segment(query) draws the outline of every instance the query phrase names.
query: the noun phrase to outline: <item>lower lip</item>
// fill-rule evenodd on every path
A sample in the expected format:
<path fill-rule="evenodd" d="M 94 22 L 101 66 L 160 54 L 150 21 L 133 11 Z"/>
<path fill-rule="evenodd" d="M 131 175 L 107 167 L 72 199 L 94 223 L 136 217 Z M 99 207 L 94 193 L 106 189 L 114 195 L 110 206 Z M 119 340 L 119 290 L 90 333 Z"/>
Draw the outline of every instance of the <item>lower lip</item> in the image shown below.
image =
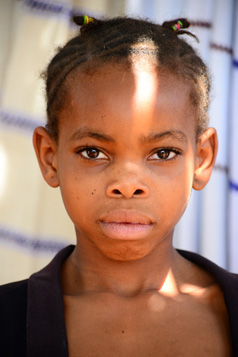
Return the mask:
<path fill-rule="evenodd" d="M 107 222 L 100 222 L 101 226 L 103 230 L 106 235 L 113 239 L 124 240 L 133 240 L 145 238 L 151 229 L 152 228 L 152 224 L 123 223 Z"/>

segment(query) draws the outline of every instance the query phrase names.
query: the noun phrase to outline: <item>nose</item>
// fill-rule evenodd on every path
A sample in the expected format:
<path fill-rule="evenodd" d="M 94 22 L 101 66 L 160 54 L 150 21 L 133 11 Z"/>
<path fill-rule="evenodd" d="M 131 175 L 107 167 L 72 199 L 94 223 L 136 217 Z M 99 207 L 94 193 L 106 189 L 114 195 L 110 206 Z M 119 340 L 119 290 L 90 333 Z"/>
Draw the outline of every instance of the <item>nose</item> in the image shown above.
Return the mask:
<path fill-rule="evenodd" d="M 115 179 L 110 183 L 108 185 L 106 189 L 106 193 L 108 197 L 121 198 L 119 197 L 130 198 L 144 198 L 148 197 L 149 193 L 149 189 L 147 185 L 143 182 L 137 173 L 130 172 L 130 173 L 124 172 L 122 170 L 122 174 L 118 173 L 116 179 Z"/>

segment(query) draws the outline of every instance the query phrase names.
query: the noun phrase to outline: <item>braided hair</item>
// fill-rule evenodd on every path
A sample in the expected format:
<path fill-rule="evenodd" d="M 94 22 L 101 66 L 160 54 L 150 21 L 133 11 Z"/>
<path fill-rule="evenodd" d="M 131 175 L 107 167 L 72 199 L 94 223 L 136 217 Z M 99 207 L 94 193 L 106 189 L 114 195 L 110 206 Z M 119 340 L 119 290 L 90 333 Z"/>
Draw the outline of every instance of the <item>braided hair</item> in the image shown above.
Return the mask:
<path fill-rule="evenodd" d="M 53 58 L 44 74 L 46 85 L 47 111 L 47 122 L 46 127 L 53 138 L 57 141 L 58 135 L 58 115 L 64 104 L 65 98 L 65 91 L 67 94 L 67 76 L 80 67 L 82 71 L 91 71 L 95 72 L 100 65 L 111 63 L 117 63 L 128 62 L 131 55 L 134 54 L 141 56 L 146 54 L 150 56 L 156 56 L 159 68 L 161 70 L 176 74 L 178 77 L 183 78 L 191 83 L 190 97 L 191 103 L 194 107 L 199 109 L 199 113 L 197 121 L 197 137 L 207 128 L 208 122 L 208 116 L 209 94 L 210 86 L 207 68 L 200 57 L 196 54 L 195 50 L 185 41 L 178 36 L 181 34 L 186 34 L 190 36 L 196 37 L 191 33 L 183 29 L 189 27 L 189 22 L 185 19 L 181 19 L 165 22 L 161 25 L 155 24 L 145 20 L 125 17 L 121 17 L 105 20 L 99 20 L 85 16 L 74 16 L 74 22 L 81 27 L 78 35 L 70 40 L 64 47 L 58 49 L 58 53 Z M 142 43 L 145 45 L 141 47 L 135 46 Z M 146 47 L 147 43 L 151 45 Z"/>

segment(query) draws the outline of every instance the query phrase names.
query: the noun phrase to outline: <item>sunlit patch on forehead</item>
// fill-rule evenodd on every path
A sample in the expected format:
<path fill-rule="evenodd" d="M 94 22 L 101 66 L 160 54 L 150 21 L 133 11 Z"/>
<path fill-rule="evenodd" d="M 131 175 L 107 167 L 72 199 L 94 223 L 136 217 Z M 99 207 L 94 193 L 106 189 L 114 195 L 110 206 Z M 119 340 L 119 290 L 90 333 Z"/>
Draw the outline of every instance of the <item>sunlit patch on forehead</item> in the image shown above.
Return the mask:
<path fill-rule="evenodd" d="M 153 104 L 155 104 L 158 85 L 158 77 L 157 73 L 158 65 L 157 55 L 158 51 L 158 47 L 154 45 L 153 40 L 144 38 L 138 40 L 141 40 L 131 48 L 131 58 L 130 56 L 132 70 L 135 80 L 135 87 L 134 104 L 139 107 L 143 110 L 144 106 L 153 108 Z"/>
<path fill-rule="evenodd" d="M 154 44 L 154 43 L 150 38 L 144 37 L 140 37 L 137 42 L 137 43 L 133 45 L 130 49 L 130 58 L 132 63 L 139 63 L 149 67 L 153 66 L 158 65 L 158 59 L 157 61 L 158 53 L 158 46 Z"/>

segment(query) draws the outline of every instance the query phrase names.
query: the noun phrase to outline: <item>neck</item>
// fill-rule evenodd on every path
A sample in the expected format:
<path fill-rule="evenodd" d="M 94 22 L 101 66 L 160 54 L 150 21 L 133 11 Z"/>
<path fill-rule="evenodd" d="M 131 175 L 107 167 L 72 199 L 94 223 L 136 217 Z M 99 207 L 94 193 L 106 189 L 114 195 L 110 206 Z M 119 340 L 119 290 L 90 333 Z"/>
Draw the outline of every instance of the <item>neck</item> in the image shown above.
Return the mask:
<path fill-rule="evenodd" d="M 106 257 L 94 246 L 89 250 L 85 248 L 83 244 L 78 243 L 74 251 L 64 264 L 62 271 L 63 292 L 67 295 L 77 295 L 95 292 L 108 292 L 123 296 L 134 296 L 144 292 L 153 290 L 163 292 L 170 294 L 176 294 L 182 281 L 182 276 L 187 275 L 188 270 L 186 265 L 191 264 L 183 259 L 172 246 L 172 238 L 164 243 L 162 243 L 146 256 L 140 259 L 129 261 L 119 261 L 110 259 Z"/>

